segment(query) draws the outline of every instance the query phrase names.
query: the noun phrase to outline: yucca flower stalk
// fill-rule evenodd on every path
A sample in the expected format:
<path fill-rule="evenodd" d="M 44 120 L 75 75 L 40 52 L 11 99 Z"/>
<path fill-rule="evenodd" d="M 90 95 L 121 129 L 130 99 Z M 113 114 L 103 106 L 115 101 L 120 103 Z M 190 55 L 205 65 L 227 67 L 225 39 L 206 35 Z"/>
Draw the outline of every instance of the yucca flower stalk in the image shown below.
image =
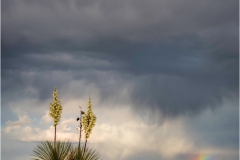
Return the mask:
<path fill-rule="evenodd" d="M 86 114 L 85 113 L 84 110 L 83 112 L 81 106 L 79 106 L 80 110 L 80 117 L 77 118 L 77 122 L 79 119 L 79 126 L 78 127 L 80 128 L 77 128 L 78 132 L 79 139 L 78 148 L 80 148 L 80 145 L 82 133 L 82 115 Z M 78 131 L 78 129 L 79 129 L 79 130 Z"/>
<path fill-rule="evenodd" d="M 56 126 L 57 126 L 59 121 L 60 121 L 62 110 L 62 106 L 60 100 L 58 98 L 58 89 L 57 91 L 56 87 L 54 87 L 53 96 L 53 103 L 50 103 L 50 111 L 49 115 L 53 118 L 53 123 L 54 121 L 53 125 L 55 129 L 54 136 L 54 146 L 56 142 Z"/>
<path fill-rule="evenodd" d="M 84 156 L 87 142 L 88 137 L 89 138 L 93 128 L 95 126 L 96 122 L 96 116 L 93 114 L 92 109 L 92 105 L 91 98 L 89 98 L 88 107 L 88 109 L 86 113 L 83 117 L 82 119 L 83 127 L 85 134 L 85 144 L 83 152 L 83 158 Z"/>

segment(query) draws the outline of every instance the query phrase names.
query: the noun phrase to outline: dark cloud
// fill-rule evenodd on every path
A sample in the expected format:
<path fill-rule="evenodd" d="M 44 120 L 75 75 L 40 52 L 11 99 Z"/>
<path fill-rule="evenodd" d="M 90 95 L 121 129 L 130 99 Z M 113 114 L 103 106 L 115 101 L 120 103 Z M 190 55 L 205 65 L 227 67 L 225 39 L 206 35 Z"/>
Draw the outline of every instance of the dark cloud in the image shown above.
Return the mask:
<path fill-rule="evenodd" d="M 136 107 L 144 107 L 157 108 L 167 116 L 175 116 L 181 114 L 197 113 L 207 107 L 218 107 L 221 103 L 223 98 L 238 99 L 238 58 L 238 1 L 191 1 L 185 0 L 181 2 L 170 3 L 169 1 L 124 1 L 114 2 L 106 0 L 96 1 L 68 1 L 64 2 L 54 1 L 41 1 L 27 2 L 23 0 L 10 2 L 3 0 L 2 5 L 2 86 L 4 99 L 10 96 L 24 95 L 27 86 L 33 86 L 39 93 L 35 95 L 41 100 L 46 99 L 51 92 L 54 85 L 61 87 L 72 80 L 86 80 L 86 83 L 93 83 L 100 89 L 102 102 L 114 95 L 118 95 L 118 90 L 128 84 L 132 84 L 128 91 L 133 103 Z M 115 83 L 107 84 L 114 79 Z"/>
<path fill-rule="evenodd" d="M 203 34 L 210 30 L 221 32 L 223 29 L 228 30 L 238 26 L 238 9 L 236 0 L 230 2 L 218 1 L 191 1 L 185 0 L 180 2 L 172 3 L 165 1 L 130 1 L 113 2 L 108 0 L 83 2 L 73 1 L 62 2 L 56 1 L 39 1 L 29 3 L 23 0 L 8 2 L 3 0 L 3 13 L 2 17 L 3 33 L 3 44 L 8 45 L 19 43 L 26 41 L 32 45 L 37 44 L 39 45 L 45 43 L 48 47 L 54 45 L 53 41 L 71 42 L 72 43 L 81 42 L 81 43 L 92 40 L 102 38 L 121 37 L 119 38 L 137 41 L 152 41 L 158 39 L 162 39 L 166 40 L 167 37 L 192 34 Z M 51 45 L 46 44 L 51 43 Z"/>
<path fill-rule="evenodd" d="M 195 142 L 194 143 L 198 144 L 199 147 L 214 146 L 219 146 L 223 148 L 239 150 L 239 118 L 238 116 L 239 112 L 238 103 L 237 101 L 233 103 L 225 103 L 223 107 L 220 109 L 206 112 L 200 116 L 196 116 L 193 118 L 191 118 L 191 122 L 189 126 L 189 132 L 191 132 L 190 136 L 192 136 Z"/>

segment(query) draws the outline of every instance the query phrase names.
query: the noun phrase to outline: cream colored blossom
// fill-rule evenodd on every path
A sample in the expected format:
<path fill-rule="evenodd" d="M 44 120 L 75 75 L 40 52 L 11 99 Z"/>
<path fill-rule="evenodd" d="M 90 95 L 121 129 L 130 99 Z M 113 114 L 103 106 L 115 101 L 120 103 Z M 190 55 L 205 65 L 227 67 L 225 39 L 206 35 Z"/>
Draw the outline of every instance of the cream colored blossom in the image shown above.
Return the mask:
<path fill-rule="evenodd" d="M 62 108 L 60 100 L 58 98 L 58 89 L 57 91 L 56 87 L 54 87 L 53 96 L 53 103 L 50 103 L 50 112 L 49 114 L 53 119 L 54 124 L 52 125 L 57 126 L 59 121 L 60 121 L 62 110 Z"/>
<path fill-rule="evenodd" d="M 88 109 L 86 113 L 82 118 L 83 127 L 85 132 L 85 138 L 88 139 L 92 131 L 92 130 L 96 123 L 96 119 L 97 119 L 95 115 L 94 115 L 92 111 L 92 107 L 91 98 L 89 98 L 88 107 Z"/>

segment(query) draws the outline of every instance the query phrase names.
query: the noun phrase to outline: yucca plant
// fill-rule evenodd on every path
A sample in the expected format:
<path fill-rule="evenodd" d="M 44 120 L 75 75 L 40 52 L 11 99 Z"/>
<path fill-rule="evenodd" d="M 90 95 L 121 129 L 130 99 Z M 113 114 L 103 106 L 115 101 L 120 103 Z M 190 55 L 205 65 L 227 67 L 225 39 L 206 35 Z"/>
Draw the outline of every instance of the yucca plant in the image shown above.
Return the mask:
<path fill-rule="evenodd" d="M 89 98 L 88 107 L 88 109 L 86 113 L 83 117 L 82 119 L 83 127 L 85 134 L 85 143 L 83 152 L 83 156 L 84 156 L 87 142 L 87 140 L 89 137 L 92 131 L 92 130 L 96 123 L 96 119 L 97 119 L 95 115 L 93 114 L 92 109 L 92 105 L 91 98 Z"/>
<path fill-rule="evenodd" d="M 73 146 L 71 142 L 69 141 L 58 141 L 54 142 L 50 141 L 43 141 L 35 147 L 33 151 L 33 160 L 67 160 L 67 159 L 69 155 L 73 150 Z"/>
<path fill-rule="evenodd" d="M 53 125 L 55 130 L 54 131 L 54 145 L 56 142 L 56 126 L 57 126 L 59 121 L 60 121 L 62 110 L 62 106 L 60 100 L 58 98 L 58 89 L 57 91 L 56 87 L 54 87 L 53 96 L 53 103 L 50 103 L 50 111 L 49 115 L 53 118 L 53 123 L 54 121 Z"/>
<path fill-rule="evenodd" d="M 52 141 L 43 141 L 35 147 L 33 151 L 32 160 L 100 160 L 100 155 L 94 150 L 87 147 L 86 148 L 84 156 L 82 155 L 83 151 L 81 147 L 73 147 L 73 144 L 69 141 L 56 141 L 55 148 L 54 146 L 54 142 Z"/>

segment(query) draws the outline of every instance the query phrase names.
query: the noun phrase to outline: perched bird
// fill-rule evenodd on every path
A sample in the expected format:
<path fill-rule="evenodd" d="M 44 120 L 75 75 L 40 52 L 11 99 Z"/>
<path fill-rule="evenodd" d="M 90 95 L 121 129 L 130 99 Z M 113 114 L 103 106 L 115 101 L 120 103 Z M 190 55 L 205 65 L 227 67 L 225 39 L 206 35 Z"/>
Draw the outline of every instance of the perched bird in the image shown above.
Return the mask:
<path fill-rule="evenodd" d="M 81 115 L 85 114 L 85 112 L 83 111 L 81 111 Z M 77 117 L 76 121 L 77 119 L 77 121 L 81 119 L 78 117 Z"/>

